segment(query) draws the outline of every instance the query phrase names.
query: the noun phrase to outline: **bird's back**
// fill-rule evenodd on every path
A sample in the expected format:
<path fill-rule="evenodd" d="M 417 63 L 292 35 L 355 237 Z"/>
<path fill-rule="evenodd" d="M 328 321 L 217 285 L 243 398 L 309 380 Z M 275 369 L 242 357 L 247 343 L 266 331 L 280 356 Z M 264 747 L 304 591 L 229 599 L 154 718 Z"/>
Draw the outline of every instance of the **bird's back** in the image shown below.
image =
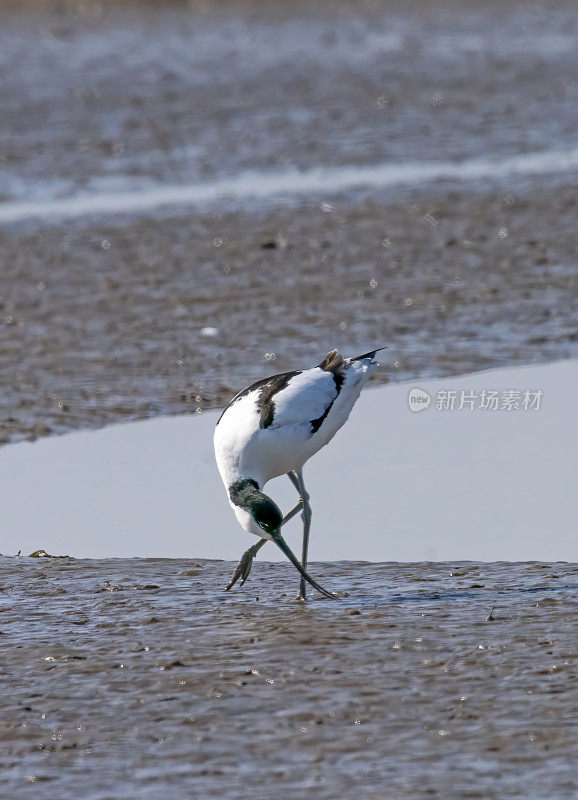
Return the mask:
<path fill-rule="evenodd" d="M 252 478 L 262 487 L 266 481 L 291 470 L 300 470 L 305 462 L 331 439 L 347 419 L 363 387 L 373 371 L 372 353 L 360 359 L 345 359 L 336 351 L 332 351 L 318 366 L 307 370 L 284 373 L 259 381 L 241 392 L 233 399 L 221 416 L 216 427 L 214 440 L 217 463 L 226 487 L 239 478 Z"/>

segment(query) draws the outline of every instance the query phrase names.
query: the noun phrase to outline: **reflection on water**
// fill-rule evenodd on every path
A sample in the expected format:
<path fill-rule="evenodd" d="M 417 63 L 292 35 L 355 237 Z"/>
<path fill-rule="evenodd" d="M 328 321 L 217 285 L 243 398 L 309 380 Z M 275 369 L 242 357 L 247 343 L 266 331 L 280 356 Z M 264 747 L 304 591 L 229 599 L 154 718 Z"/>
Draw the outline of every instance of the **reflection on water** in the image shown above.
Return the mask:
<path fill-rule="evenodd" d="M 348 595 L 335 603 L 315 597 L 304 607 L 294 601 L 298 580 L 290 565 L 257 563 L 243 590 L 223 592 L 233 566 L 230 562 L 171 560 L 100 560 L 1 558 L 0 562 L 0 623 L 3 664 L 0 738 L 5 759 L 0 781 L 3 796 L 17 797 L 33 782 L 35 797 L 140 797 L 178 796 L 223 797 L 233 784 L 242 787 L 236 796 L 267 797 L 266 785 L 301 797 L 314 788 L 316 799 L 343 797 L 362 784 L 370 797 L 517 797 L 522 773 L 528 797 L 575 798 L 575 719 L 577 566 L 563 563 L 313 564 L 311 569 L 323 584 Z"/>
<path fill-rule="evenodd" d="M 293 196 L 326 196 L 358 188 L 381 189 L 395 186 L 427 184 L 439 180 L 467 181 L 472 180 L 511 180 L 517 176 L 526 176 L 562 173 L 578 168 L 578 148 L 567 151 L 547 151 L 521 154 L 500 159 L 475 158 L 457 162 L 448 161 L 398 164 L 393 163 L 364 166 L 318 167 L 305 171 L 292 169 L 276 172 L 248 172 L 229 179 L 190 185 L 172 185 L 152 184 L 138 180 L 134 189 L 74 195 L 60 199 L 48 198 L 27 202 L 11 202 L 0 204 L 0 222 L 16 222 L 32 218 L 53 219 L 73 218 L 93 214 L 143 213 L 153 211 L 165 206 L 208 205 L 229 200 L 266 200 L 272 197 Z M 120 188 L 135 182 L 134 180 L 115 178 Z"/>

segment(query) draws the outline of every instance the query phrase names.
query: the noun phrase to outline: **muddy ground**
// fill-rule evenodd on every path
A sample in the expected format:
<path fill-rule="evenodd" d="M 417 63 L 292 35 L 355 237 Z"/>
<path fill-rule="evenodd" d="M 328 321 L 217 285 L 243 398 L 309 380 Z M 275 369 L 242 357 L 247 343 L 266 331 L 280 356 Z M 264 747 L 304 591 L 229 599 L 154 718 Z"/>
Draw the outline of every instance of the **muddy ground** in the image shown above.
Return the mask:
<path fill-rule="evenodd" d="M 48 218 L 0 224 L 0 441 L 7 442 L 158 414 L 188 412 L 220 405 L 250 381 L 284 369 L 314 364 L 333 345 L 349 354 L 388 344 L 378 381 L 452 374 L 505 364 L 572 357 L 577 355 L 576 177 L 571 173 L 552 176 L 489 179 L 266 201 L 153 211 L 145 215 L 87 216 L 63 222 Z M 53 199 L 153 185 L 228 179 L 247 170 L 269 170 L 507 157 L 518 152 L 563 151 L 574 146 L 578 119 L 577 6 L 567 3 L 433 4 L 405 3 L 260 4 L 88 4 L 5 6 L 0 31 L 0 195 L 5 202 Z"/>
<path fill-rule="evenodd" d="M 384 206 L 368 199 L 353 208 L 337 205 L 331 214 L 318 208 L 278 210 L 258 215 L 181 216 L 119 224 L 93 223 L 89 230 L 77 224 L 5 235 L 1 244 L 12 288 L 1 345 L 3 374 L 10 377 L 2 396 L 6 440 L 104 424 L 153 414 L 187 412 L 221 405 L 246 384 L 273 372 L 315 364 L 335 344 L 351 355 L 387 343 L 378 380 L 394 380 L 461 373 L 499 365 L 569 357 L 578 353 L 575 189 L 566 187 L 505 203 L 503 197 L 452 192 L 448 198 L 413 195 L 407 203 Z"/>
<path fill-rule="evenodd" d="M 86 800 L 200 797 L 270 798 L 273 792 L 293 799 L 313 795 L 320 800 L 358 796 L 375 800 L 421 800 L 427 798 L 574 800 L 577 794 L 576 613 L 577 567 L 565 564 L 375 564 L 359 563 L 312 564 L 311 570 L 324 585 L 347 595 L 335 602 L 314 597 L 305 607 L 295 601 L 298 576 L 290 565 L 257 563 L 243 590 L 223 591 L 233 566 L 230 562 L 170 560 L 85 561 L 4 557 L 0 559 L 1 718 L 0 723 L 0 792 L 11 799 L 81 797 Z"/>
<path fill-rule="evenodd" d="M 58 220 L 49 215 L 55 199 L 232 179 L 250 169 L 258 178 L 279 170 L 503 159 L 517 154 L 571 151 L 578 127 L 578 7 L 573 2 L 334 2 L 48 3 L 3 3 L 0 12 L 0 203 L 45 203 L 46 215 L 0 225 L 0 443 L 160 414 L 185 413 L 222 405 L 237 389 L 266 374 L 315 363 L 333 345 L 349 354 L 388 344 L 376 381 L 455 374 L 493 366 L 577 357 L 576 173 L 509 177 L 489 172 L 481 179 L 290 197 Z M 344 597 L 296 604 L 297 578 L 289 565 L 257 563 L 245 589 L 224 594 L 232 563 L 166 560 L 88 561 L 2 557 L 0 561 L 0 794 L 10 798 L 117 800 L 199 797 L 405 799 L 572 800 L 577 796 L 576 566 L 564 564 L 312 564 L 315 577 Z"/>

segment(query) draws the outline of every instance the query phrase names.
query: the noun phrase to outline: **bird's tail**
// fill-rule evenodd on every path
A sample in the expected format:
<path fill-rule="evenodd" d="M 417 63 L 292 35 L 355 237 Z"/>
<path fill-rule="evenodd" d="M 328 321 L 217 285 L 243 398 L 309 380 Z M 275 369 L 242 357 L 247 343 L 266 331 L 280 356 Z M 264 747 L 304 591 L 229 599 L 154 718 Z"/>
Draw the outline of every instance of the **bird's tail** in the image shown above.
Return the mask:
<path fill-rule="evenodd" d="M 369 358 L 369 359 L 373 359 L 376 353 L 384 349 L 387 349 L 387 345 L 376 349 L 367 353 L 360 355 L 356 357 L 352 357 L 348 359 L 351 363 L 352 362 Z"/>
<path fill-rule="evenodd" d="M 321 587 L 306 571 L 299 562 L 279 532 L 273 535 L 273 540 L 297 569 L 302 576 L 312 587 L 325 596 L 331 599 L 338 599 L 335 595 Z"/>

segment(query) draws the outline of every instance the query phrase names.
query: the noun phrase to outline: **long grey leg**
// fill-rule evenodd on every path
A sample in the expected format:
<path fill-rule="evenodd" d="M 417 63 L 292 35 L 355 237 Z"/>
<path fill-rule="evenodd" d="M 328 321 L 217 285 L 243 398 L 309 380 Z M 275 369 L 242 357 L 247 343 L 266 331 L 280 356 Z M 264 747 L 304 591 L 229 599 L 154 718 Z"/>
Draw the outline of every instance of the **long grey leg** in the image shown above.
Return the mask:
<path fill-rule="evenodd" d="M 296 471 L 291 471 L 287 473 L 287 475 L 293 484 L 299 494 L 301 492 L 298 475 Z"/>
<path fill-rule="evenodd" d="M 288 522 L 298 513 L 303 509 L 304 505 L 302 500 L 300 500 L 293 509 L 284 516 L 282 521 L 281 526 L 285 525 Z"/>
<path fill-rule="evenodd" d="M 300 494 L 303 505 L 302 517 L 303 523 L 302 567 L 305 571 L 307 567 L 309 536 L 312 517 L 312 511 L 309 503 L 310 497 L 305 487 L 303 477 L 302 471 L 287 473 L 290 479 Z M 302 576 L 298 598 L 305 601 L 306 597 L 306 581 Z"/>

